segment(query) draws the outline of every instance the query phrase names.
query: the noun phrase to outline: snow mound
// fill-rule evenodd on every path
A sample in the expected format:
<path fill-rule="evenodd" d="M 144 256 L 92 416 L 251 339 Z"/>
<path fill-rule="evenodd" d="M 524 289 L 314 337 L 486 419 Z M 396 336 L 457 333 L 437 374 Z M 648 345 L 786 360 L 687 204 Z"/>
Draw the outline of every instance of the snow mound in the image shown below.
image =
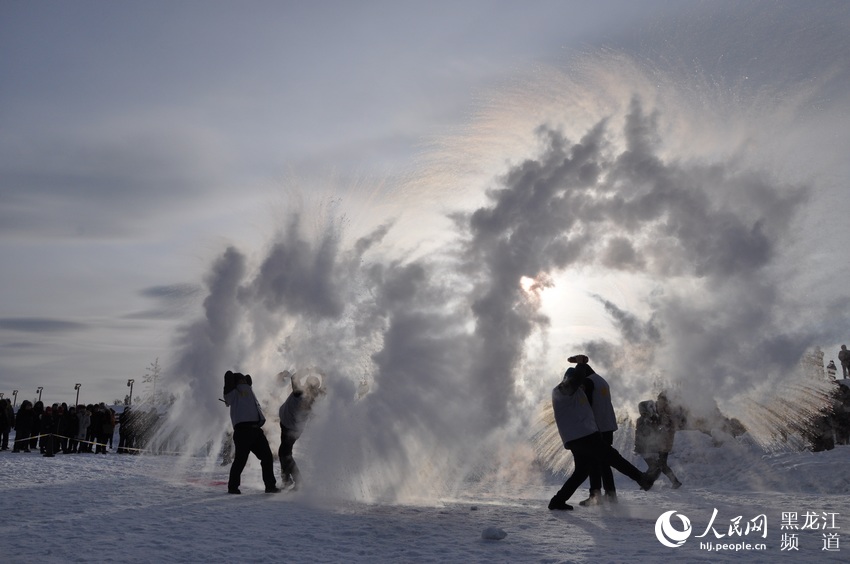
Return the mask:
<path fill-rule="evenodd" d="M 499 528 L 495 527 L 487 527 L 482 533 L 482 539 L 489 540 L 500 540 L 504 539 L 508 535 L 505 531 Z"/>

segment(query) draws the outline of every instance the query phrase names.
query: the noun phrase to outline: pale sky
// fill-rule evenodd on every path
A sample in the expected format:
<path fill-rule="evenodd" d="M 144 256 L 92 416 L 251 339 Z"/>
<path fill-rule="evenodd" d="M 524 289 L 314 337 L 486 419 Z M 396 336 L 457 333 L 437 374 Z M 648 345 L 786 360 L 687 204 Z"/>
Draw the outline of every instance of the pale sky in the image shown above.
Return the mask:
<path fill-rule="evenodd" d="M 75 383 L 81 383 L 84 403 L 125 397 L 127 378 L 135 378 L 137 395 L 148 365 L 158 358 L 167 373 L 177 328 L 198 316 L 205 294 L 201 280 L 228 243 L 259 252 L 271 230 L 269 209 L 286 207 L 293 182 L 308 192 L 325 183 L 381 178 L 391 185 L 400 177 L 415 174 L 423 147 L 477 121 L 495 89 L 522 89 L 538 69 L 565 68 L 579 55 L 614 51 L 659 65 L 690 68 L 700 83 L 721 90 L 738 80 L 766 81 L 757 41 L 799 42 L 799 60 L 788 60 L 787 81 L 812 85 L 833 70 L 844 81 L 848 70 L 827 65 L 812 70 L 809 58 L 822 61 L 847 55 L 847 42 L 832 40 L 850 25 L 847 3 L 715 3 L 643 1 L 542 1 L 380 2 L 42 1 L 4 0 L 0 5 L 0 273 L 0 392 L 31 400 L 42 385 L 46 402 L 73 401 Z M 365 191 L 334 188 L 343 208 L 367 207 L 353 216 L 369 216 L 370 203 L 358 202 Z M 760 20 L 760 36 L 728 35 L 727 23 L 744 18 Z M 828 117 L 842 100 L 833 83 L 824 83 L 817 93 Z M 848 170 L 827 154 L 821 172 L 831 181 L 846 179 Z M 401 222 L 398 240 L 427 241 L 433 234 L 415 229 Z M 781 146 L 758 162 L 784 161 Z M 817 135 L 816 117 L 806 120 L 808 134 Z M 822 129 L 835 135 L 834 122 L 825 116 Z M 491 155 L 501 163 L 524 155 Z M 701 41 L 690 41 L 689 30 L 699 29 Z M 846 293 L 826 297 L 840 302 Z M 833 26 L 823 34 L 815 26 Z"/>

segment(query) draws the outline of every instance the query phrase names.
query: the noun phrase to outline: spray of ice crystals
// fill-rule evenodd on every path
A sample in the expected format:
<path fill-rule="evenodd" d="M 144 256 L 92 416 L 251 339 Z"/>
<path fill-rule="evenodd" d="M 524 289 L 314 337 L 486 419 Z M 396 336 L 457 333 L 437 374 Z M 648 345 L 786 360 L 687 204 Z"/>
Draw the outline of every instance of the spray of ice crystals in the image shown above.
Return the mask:
<path fill-rule="evenodd" d="M 615 53 L 582 57 L 567 73 L 549 68 L 496 95 L 464 132 L 442 142 L 403 189 L 405 207 L 421 210 L 415 222 L 401 212 L 361 233 L 352 233 L 341 213 L 317 218 L 308 206 L 281 217 L 282 227 L 257 258 L 233 247 L 222 252 L 209 271 L 203 317 L 183 329 L 172 371 L 183 384 L 166 429 L 181 432 L 191 446 L 211 443 L 214 457 L 229 422 L 217 400 L 225 369 L 251 373 L 267 414 L 274 414 L 289 390 L 274 374 L 313 366 L 322 372 L 328 391 L 299 444 L 309 481 L 325 494 L 370 499 L 434 499 L 480 483 L 508 485 L 534 481 L 534 458 L 562 468 L 567 459 L 544 407 L 570 353 L 586 352 L 612 385 L 620 412 L 634 412 L 637 403 L 667 388 L 697 419 L 736 418 L 768 449 L 803 429 L 825 404 L 828 383 L 800 377 L 799 363 L 807 350 L 850 331 L 846 319 L 828 313 L 850 302 L 844 286 L 823 278 L 814 249 L 824 246 L 819 233 L 805 228 L 838 188 L 800 167 L 812 154 L 790 154 L 774 134 L 785 129 L 811 141 L 819 134 L 801 109 L 819 92 L 816 84 L 797 89 L 781 80 L 756 91 L 728 91 L 707 84 Z M 438 213 L 451 219 L 451 227 L 419 233 Z M 820 164 L 833 162 L 821 140 Z M 278 440 L 274 424 L 266 428 L 272 445 Z"/>

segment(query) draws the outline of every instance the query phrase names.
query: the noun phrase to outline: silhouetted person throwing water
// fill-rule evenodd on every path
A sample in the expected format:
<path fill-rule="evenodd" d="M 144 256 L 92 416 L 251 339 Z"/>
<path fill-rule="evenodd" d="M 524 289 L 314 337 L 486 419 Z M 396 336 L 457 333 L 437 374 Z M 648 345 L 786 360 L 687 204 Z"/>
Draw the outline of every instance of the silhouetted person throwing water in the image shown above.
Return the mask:
<path fill-rule="evenodd" d="M 601 491 L 601 464 L 613 465 L 638 483 L 643 490 L 648 490 L 652 484 L 650 478 L 621 457 L 617 451 L 604 442 L 598 430 L 592 408 L 582 388 L 583 377 L 571 366 L 566 372 L 562 382 L 552 390 L 552 404 L 556 424 L 564 446 L 572 452 L 575 465 L 574 470 L 563 486 L 549 502 L 548 508 L 552 510 L 569 510 L 574 508 L 566 502 L 581 484 L 589 477 L 592 491 Z"/>
<path fill-rule="evenodd" d="M 848 351 L 846 345 L 841 345 L 841 349 L 838 354 L 838 357 L 842 367 L 843 378 L 847 378 L 850 377 L 850 351 Z"/>
<path fill-rule="evenodd" d="M 598 430 L 605 444 L 612 446 L 614 433 L 618 428 L 616 417 L 611 399 L 610 388 L 606 380 L 597 374 L 588 363 L 588 357 L 584 355 L 575 355 L 568 358 L 568 362 L 576 363 L 576 372 L 582 380 L 582 386 L 593 411 Z M 616 490 L 612 468 L 607 464 L 603 464 L 600 468 L 602 483 L 605 493 L 605 500 L 616 503 L 617 499 Z M 595 505 L 602 501 L 601 490 L 591 488 L 589 498 L 579 503 L 583 505 Z"/>
<path fill-rule="evenodd" d="M 647 463 L 648 467 L 647 473 L 654 482 L 662 472 L 668 477 L 674 490 L 682 485 L 668 464 L 667 460 L 673 445 L 675 433 L 675 426 L 666 403 L 666 396 L 659 396 L 659 398 L 664 397 L 663 404 L 661 399 L 657 402 L 650 400 L 640 402 L 638 407 L 640 415 L 636 423 L 635 432 L 635 452 L 641 455 Z"/>
<path fill-rule="evenodd" d="M 279 413 L 281 432 L 281 444 L 278 451 L 281 468 L 283 487 L 298 488 L 301 482 L 301 475 L 292 453 L 294 445 L 303 431 L 315 400 L 321 395 L 325 393 L 318 376 L 310 375 L 300 384 L 295 374 L 285 371 L 277 375 L 279 379 L 284 380 L 290 377 L 292 390 L 288 397 L 279 409 Z"/>
<path fill-rule="evenodd" d="M 241 474 L 247 462 L 249 453 L 253 453 L 261 461 L 262 475 L 266 493 L 276 493 L 280 491 L 276 486 L 276 480 L 274 473 L 273 456 L 268 442 L 261 427 L 266 421 L 259 404 L 253 392 L 251 376 L 227 371 L 224 377 L 224 402 L 230 409 L 230 415 L 234 430 L 233 439 L 235 446 L 235 454 L 228 481 L 228 494 L 240 494 Z"/>

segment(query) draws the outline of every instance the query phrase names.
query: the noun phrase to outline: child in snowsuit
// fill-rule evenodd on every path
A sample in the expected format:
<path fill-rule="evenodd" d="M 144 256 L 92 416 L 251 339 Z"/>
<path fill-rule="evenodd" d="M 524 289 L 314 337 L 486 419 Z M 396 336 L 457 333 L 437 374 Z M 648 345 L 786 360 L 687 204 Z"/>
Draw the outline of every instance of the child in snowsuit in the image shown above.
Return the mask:
<path fill-rule="evenodd" d="M 648 400 L 639 403 L 640 416 L 636 422 L 635 439 L 635 452 L 643 457 L 648 466 L 647 473 L 653 482 L 657 479 L 662 472 L 669 478 L 674 489 L 682 485 L 667 463 L 668 456 L 672 448 L 675 432 L 675 427 L 671 417 L 658 411 L 656 401 Z"/>

